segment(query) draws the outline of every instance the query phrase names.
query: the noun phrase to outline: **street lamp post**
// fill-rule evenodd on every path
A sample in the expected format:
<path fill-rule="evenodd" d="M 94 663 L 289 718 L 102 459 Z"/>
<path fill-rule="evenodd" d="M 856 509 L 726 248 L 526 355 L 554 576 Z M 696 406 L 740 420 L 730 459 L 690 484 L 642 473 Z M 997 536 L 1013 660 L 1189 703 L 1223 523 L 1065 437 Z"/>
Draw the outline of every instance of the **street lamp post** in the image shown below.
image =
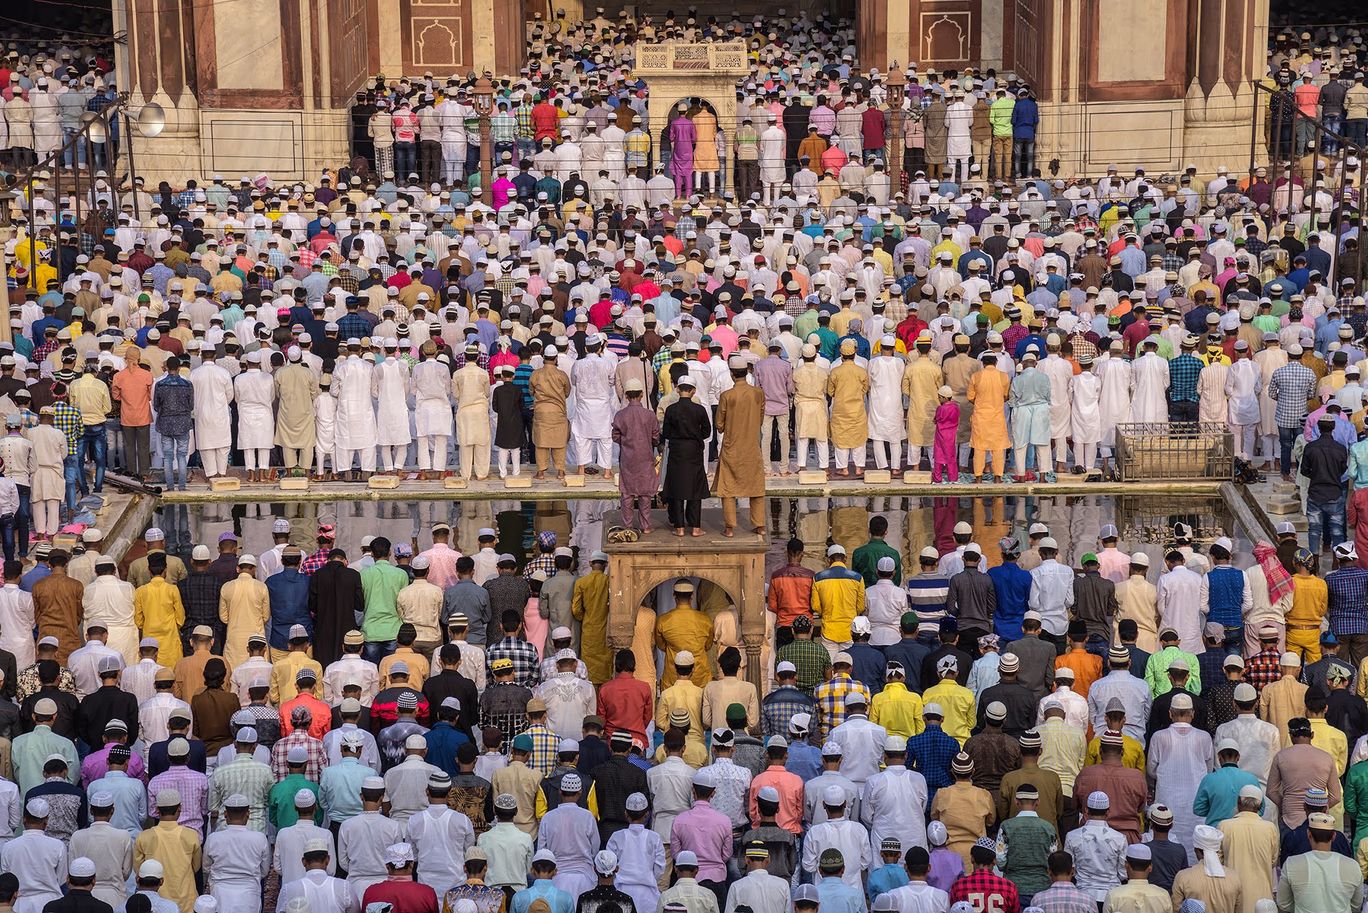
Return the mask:
<path fill-rule="evenodd" d="M 895 60 L 891 64 L 887 82 L 888 94 L 890 101 L 890 121 L 892 136 L 886 146 L 891 184 L 893 193 L 898 193 L 902 188 L 904 142 L 903 137 L 904 106 L 906 90 L 906 78 L 899 63 Z"/>
<path fill-rule="evenodd" d="M 495 89 L 486 73 L 478 79 L 472 90 L 476 112 L 479 118 L 481 147 L 480 152 L 481 183 L 487 192 L 492 183 L 492 156 L 491 117 Z"/>

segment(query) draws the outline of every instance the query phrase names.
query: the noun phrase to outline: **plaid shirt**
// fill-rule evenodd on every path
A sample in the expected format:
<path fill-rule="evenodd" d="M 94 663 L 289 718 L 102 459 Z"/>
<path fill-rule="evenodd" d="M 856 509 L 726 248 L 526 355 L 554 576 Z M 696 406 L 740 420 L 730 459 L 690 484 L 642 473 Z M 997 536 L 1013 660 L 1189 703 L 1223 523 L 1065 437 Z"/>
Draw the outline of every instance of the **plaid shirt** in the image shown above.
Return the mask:
<path fill-rule="evenodd" d="M 514 636 L 507 636 L 487 649 L 486 662 L 489 679 L 493 679 L 492 664 L 496 659 L 507 658 L 513 662 L 514 680 L 519 684 L 530 687 L 536 685 L 540 679 L 540 661 L 536 648 L 522 638 Z"/>
<path fill-rule="evenodd" d="M 1324 577 L 1328 588 L 1330 628 L 1338 636 L 1368 633 L 1368 571 L 1352 565 L 1331 572 Z"/>
<path fill-rule="evenodd" d="M 855 692 L 863 693 L 867 704 L 871 698 L 868 687 L 862 682 L 855 680 L 850 674 L 838 672 L 833 674 L 831 679 L 817 686 L 814 690 L 813 695 L 819 714 L 819 733 L 823 739 L 837 726 L 846 720 L 845 698 L 849 694 Z"/>
<path fill-rule="evenodd" d="M 530 106 L 526 105 L 520 105 L 515 111 L 515 117 L 517 133 L 518 137 L 524 139 L 533 139 L 535 135 L 532 119 L 532 110 Z"/>
<path fill-rule="evenodd" d="M 944 731 L 939 723 L 929 723 L 924 731 L 907 740 L 907 768 L 919 771 L 927 781 L 928 788 L 933 790 L 950 785 L 953 781 L 950 768 L 955 755 L 961 750 L 958 740 Z"/>
<path fill-rule="evenodd" d="M 541 570 L 546 574 L 548 579 L 555 576 L 556 572 L 554 555 L 540 554 L 528 561 L 524 570 L 524 577 L 529 580 L 537 570 Z"/>
<path fill-rule="evenodd" d="M 810 639 L 796 639 L 781 648 L 776 656 L 776 662 L 788 661 L 793 663 L 797 671 L 797 682 L 799 690 L 806 694 L 814 694 L 814 689 L 821 681 L 826 669 L 831 665 L 831 656 L 824 647 Z"/>
<path fill-rule="evenodd" d="M 253 760 L 252 755 L 238 754 L 231 763 L 219 765 L 211 778 L 208 802 L 209 811 L 222 817 L 224 813 L 224 800 L 235 794 L 241 794 L 247 797 L 251 804 L 251 812 L 247 827 L 265 833 L 267 829 L 266 806 L 270 791 L 277 779 L 272 773 L 270 766 Z"/>
<path fill-rule="evenodd" d="M 177 583 L 185 612 L 185 629 L 188 630 L 198 625 L 206 625 L 216 629 L 221 627 L 219 615 L 219 602 L 222 583 L 214 574 L 195 572 Z"/>
<path fill-rule="evenodd" d="M 1197 385 L 1200 373 L 1204 365 L 1199 359 L 1188 353 L 1182 353 L 1169 362 L 1170 383 L 1169 396 L 1170 402 L 1198 402 Z"/>
<path fill-rule="evenodd" d="M 259 746 L 272 747 L 281 737 L 281 724 L 279 714 L 275 709 L 266 704 L 253 704 L 244 707 L 243 711 L 251 714 L 254 718 L 253 726 L 257 732 Z"/>
<path fill-rule="evenodd" d="M 344 341 L 350 338 L 363 338 L 370 335 L 371 324 L 357 313 L 347 313 L 337 321 L 339 339 Z"/>
<path fill-rule="evenodd" d="M 1249 657 L 1246 661 L 1244 681 L 1248 682 L 1260 691 L 1267 685 L 1281 678 L 1280 663 L 1281 653 L 1275 649 L 1258 652 Z"/>
<path fill-rule="evenodd" d="M 296 729 L 288 735 L 277 741 L 271 749 L 271 768 L 277 782 L 289 774 L 287 759 L 288 754 L 293 747 L 303 747 L 308 755 L 308 759 L 304 772 L 306 778 L 316 783 L 320 782 L 322 770 L 328 765 L 327 756 L 322 740 L 309 736 L 307 729 Z"/>
<path fill-rule="evenodd" d="M 1182 257 L 1175 253 L 1169 253 L 1167 252 L 1161 255 L 1162 260 L 1161 265 L 1162 269 L 1166 272 L 1178 272 L 1184 265 L 1184 261 Z"/>
<path fill-rule="evenodd" d="M 532 751 L 527 765 L 544 776 L 548 775 L 556 766 L 558 757 L 559 737 L 543 723 L 537 723 L 529 726 L 518 734 L 530 736 L 533 743 Z"/>
<path fill-rule="evenodd" d="M 1097 908 L 1097 902 L 1089 895 L 1078 888 L 1074 884 L 1066 882 L 1054 882 L 1049 888 L 1034 895 L 1031 900 L 1031 905 L 1042 909 L 1044 913 L 1093 913 Z"/>
<path fill-rule="evenodd" d="M 328 559 L 328 554 L 331 548 L 320 548 L 302 560 L 300 570 L 305 576 L 310 576 L 325 565 Z"/>
<path fill-rule="evenodd" d="M 66 435 L 68 442 L 68 456 L 78 453 L 80 439 L 84 431 L 84 423 L 79 410 L 64 401 L 57 401 L 53 403 L 54 417 L 54 425 Z"/>
<path fill-rule="evenodd" d="M 961 901 L 967 901 L 972 904 L 975 910 L 987 913 L 1020 913 L 1020 901 L 1018 892 L 1014 883 L 993 873 L 991 868 L 976 870 L 957 879 L 950 888 L 949 899 L 951 904 Z"/>
<path fill-rule="evenodd" d="M 1268 396 L 1276 401 L 1275 422 L 1281 428 L 1300 428 L 1307 411 L 1307 401 L 1314 396 L 1317 383 L 1316 376 L 1312 370 L 1299 362 L 1291 362 L 1273 371 L 1267 389 Z"/>
<path fill-rule="evenodd" d="M 767 739 L 772 735 L 788 736 L 789 722 L 796 713 L 812 713 L 814 706 L 814 699 L 795 687 L 779 685 L 767 694 L 762 701 L 760 710 L 763 736 Z"/>
<path fill-rule="evenodd" d="M 506 757 L 510 753 L 512 737 L 526 728 L 526 704 L 532 697 L 531 689 L 513 682 L 492 682 L 480 696 L 480 726 L 494 726 L 503 734 L 502 750 Z"/>

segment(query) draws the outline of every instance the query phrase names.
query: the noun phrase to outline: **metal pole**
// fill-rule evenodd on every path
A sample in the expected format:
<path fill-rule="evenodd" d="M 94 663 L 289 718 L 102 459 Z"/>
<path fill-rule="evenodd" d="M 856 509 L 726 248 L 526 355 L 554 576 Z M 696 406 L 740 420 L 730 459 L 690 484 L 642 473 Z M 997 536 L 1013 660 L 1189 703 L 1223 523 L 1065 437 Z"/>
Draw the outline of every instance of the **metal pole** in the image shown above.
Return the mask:
<path fill-rule="evenodd" d="M 62 157 L 60 151 L 53 157 L 54 197 L 54 224 L 53 231 L 56 247 L 53 253 L 54 267 L 59 281 L 66 279 L 62 272 L 61 228 L 62 200 L 61 178 L 62 174 Z"/>
<path fill-rule="evenodd" d="M 30 287 L 37 288 L 36 281 L 36 263 L 37 259 L 36 246 L 36 219 L 34 199 L 36 193 L 35 186 L 35 179 L 31 173 L 27 192 L 28 200 L 28 228 L 30 257 L 28 283 Z"/>
<path fill-rule="evenodd" d="M 131 117 L 126 110 L 124 115 L 125 133 L 125 140 L 127 144 L 128 166 L 128 177 L 135 221 L 141 222 L 139 201 L 135 185 L 136 168 L 134 156 L 133 126 Z"/>

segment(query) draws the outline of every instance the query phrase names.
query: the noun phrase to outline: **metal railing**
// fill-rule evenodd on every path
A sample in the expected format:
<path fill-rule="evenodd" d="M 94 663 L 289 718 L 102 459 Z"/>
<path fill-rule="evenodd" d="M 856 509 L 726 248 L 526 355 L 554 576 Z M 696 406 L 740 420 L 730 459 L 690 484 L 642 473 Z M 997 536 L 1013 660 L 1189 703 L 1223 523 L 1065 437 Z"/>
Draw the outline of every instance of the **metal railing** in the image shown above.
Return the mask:
<path fill-rule="evenodd" d="M 1224 423 L 1192 423 L 1154 422 L 1150 423 L 1125 423 L 1116 425 L 1116 458 L 1121 481 L 1231 481 L 1234 476 L 1234 437 Z"/>

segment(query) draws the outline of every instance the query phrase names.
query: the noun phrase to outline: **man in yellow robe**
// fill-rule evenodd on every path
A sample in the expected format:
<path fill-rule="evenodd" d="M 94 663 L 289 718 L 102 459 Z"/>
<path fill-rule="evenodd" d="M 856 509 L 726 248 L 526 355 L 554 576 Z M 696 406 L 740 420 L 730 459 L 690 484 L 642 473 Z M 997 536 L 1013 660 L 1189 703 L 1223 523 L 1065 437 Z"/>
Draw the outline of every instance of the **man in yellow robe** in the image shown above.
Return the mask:
<path fill-rule="evenodd" d="M 166 566 L 164 553 L 155 553 L 150 557 L 149 568 L 153 576 L 147 583 L 136 589 L 134 597 L 134 622 L 146 637 L 155 637 L 161 646 L 156 661 L 167 668 L 174 668 L 183 655 L 180 631 L 185 622 L 185 612 L 179 589 L 166 579 Z"/>
<path fill-rule="evenodd" d="M 991 453 L 991 464 L 1000 481 L 1006 479 L 1005 455 L 1009 442 L 1006 424 L 1005 405 L 1011 393 L 1011 378 L 997 367 L 997 353 L 986 351 L 983 358 L 983 369 L 970 376 L 967 397 L 974 406 L 970 427 L 970 445 L 973 451 L 973 476 L 988 481 L 992 480 L 991 474 L 985 474 L 986 460 Z"/>
<path fill-rule="evenodd" d="M 853 339 L 844 339 L 840 348 L 842 362 L 830 372 L 826 391 L 832 399 L 830 429 L 832 444 L 835 450 L 835 477 L 850 477 L 849 463 L 853 462 L 858 476 L 863 473 L 868 435 L 868 420 L 866 402 L 870 386 L 867 370 L 855 362 L 856 344 Z"/>
<path fill-rule="evenodd" d="M 714 625 L 708 615 L 693 606 L 694 585 L 686 580 L 679 580 L 673 590 L 675 605 L 672 610 L 658 616 L 656 623 L 655 640 L 656 647 L 664 652 L 665 658 L 662 685 L 667 688 L 674 683 L 677 677 L 675 665 L 677 654 L 688 652 L 695 658 L 691 679 L 701 688 L 712 680 L 712 670 L 707 654 L 712 646 Z"/>
<path fill-rule="evenodd" d="M 607 641 L 608 617 L 608 578 L 606 571 L 608 555 L 601 551 L 594 551 L 590 561 L 590 572 L 576 581 L 572 591 L 571 611 L 574 618 L 581 623 L 581 657 L 585 664 L 590 682 L 597 687 L 613 677 L 613 655 Z"/>

